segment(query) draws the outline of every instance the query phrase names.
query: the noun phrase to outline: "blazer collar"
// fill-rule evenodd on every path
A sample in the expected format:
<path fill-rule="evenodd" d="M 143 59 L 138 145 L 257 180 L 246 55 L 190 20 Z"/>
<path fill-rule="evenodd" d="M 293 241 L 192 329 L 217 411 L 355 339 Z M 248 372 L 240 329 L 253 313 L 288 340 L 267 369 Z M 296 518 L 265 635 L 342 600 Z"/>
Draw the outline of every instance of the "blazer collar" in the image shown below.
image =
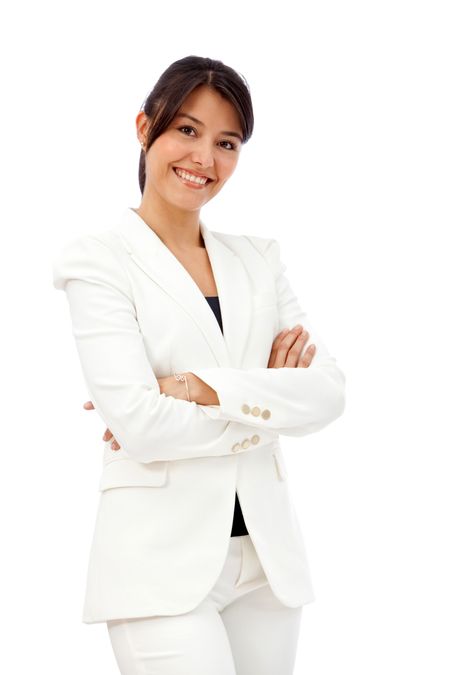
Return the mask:
<path fill-rule="evenodd" d="M 132 260 L 157 284 L 166 292 L 186 311 L 202 332 L 219 367 L 240 367 L 242 362 L 250 328 L 252 302 L 250 282 L 242 260 L 220 239 L 220 233 L 215 233 L 208 229 L 202 219 L 198 220 L 211 265 L 217 288 L 222 316 L 223 336 L 213 312 L 199 287 L 181 263 L 159 237 L 132 208 L 128 207 L 113 229 L 120 237 Z"/>

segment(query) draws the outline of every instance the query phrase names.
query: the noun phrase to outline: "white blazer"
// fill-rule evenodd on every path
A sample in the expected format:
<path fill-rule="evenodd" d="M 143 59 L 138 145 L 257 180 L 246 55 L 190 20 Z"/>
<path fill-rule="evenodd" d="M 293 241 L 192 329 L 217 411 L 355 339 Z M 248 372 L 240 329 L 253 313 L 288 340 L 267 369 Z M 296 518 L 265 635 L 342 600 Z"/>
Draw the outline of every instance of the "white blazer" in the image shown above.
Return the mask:
<path fill-rule="evenodd" d="M 278 242 L 274 239 L 210 231 L 200 219 L 200 226 L 219 294 L 224 334 L 197 284 L 167 246 L 132 208 L 127 208 L 111 230 L 81 235 L 64 247 L 53 262 L 53 286 L 66 291 L 74 336 L 88 392 L 97 412 L 122 447 L 114 452 L 109 441 L 104 444 L 98 508 L 89 560 L 82 622 L 94 623 L 123 618 L 185 613 L 196 607 L 212 588 L 221 571 L 228 550 L 237 489 L 247 528 L 272 590 L 285 606 L 296 607 L 315 600 L 303 539 L 291 497 L 279 435 L 300 437 L 320 430 L 341 415 L 345 406 L 345 377 L 304 313 L 284 273 Z M 302 323 L 317 349 L 309 368 L 266 368 L 274 339 L 281 329 Z M 176 372 L 192 372 L 216 390 L 221 405 L 205 406 L 161 394 L 156 378 Z"/>

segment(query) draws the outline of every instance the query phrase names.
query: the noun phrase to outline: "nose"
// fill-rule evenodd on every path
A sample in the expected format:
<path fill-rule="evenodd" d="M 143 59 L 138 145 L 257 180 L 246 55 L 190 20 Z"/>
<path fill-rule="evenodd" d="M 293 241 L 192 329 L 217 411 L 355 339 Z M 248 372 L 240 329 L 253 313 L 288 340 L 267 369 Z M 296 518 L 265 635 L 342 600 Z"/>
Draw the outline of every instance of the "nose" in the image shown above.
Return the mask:
<path fill-rule="evenodd" d="M 200 143 L 196 144 L 195 151 L 192 152 L 192 161 L 204 169 L 206 169 L 214 165 L 214 161 L 213 150 L 208 142 L 201 144 Z"/>

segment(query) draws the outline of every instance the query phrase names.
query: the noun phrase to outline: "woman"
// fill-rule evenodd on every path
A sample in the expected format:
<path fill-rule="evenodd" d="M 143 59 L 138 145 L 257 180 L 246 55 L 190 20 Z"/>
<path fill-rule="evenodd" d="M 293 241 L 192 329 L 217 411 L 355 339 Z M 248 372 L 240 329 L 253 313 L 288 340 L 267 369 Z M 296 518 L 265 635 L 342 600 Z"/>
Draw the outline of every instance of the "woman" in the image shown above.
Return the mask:
<path fill-rule="evenodd" d="M 83 619 L 85 623 L 106 622 L 117 663 L 123 675 L 159 673 L 170 675 L 287 675 L 293 673 L 302 606 L 314 599 L 303 539 L 290 496 L 279 435 L 300 436 L 320 430 L 342 414 L 344 407 L 344 376 L 311 326 L 286 278 L 276 239 L 212 232 L 200 218 L 201 207 L 219 193 L 236 168 L 241 150 L 253 132 L 253 114 L 249 89 L 241 76 L 218 60 L 190 56 L 173 63 L 160 78 L 136 118 L 137 135 L 142 147 L 139 170 L 142 201 L 138 208 L 127 208 L 111 230 L 81 236 L 66 246 L 54 263 L 54 286 L 67 292 L 76 344 L 91 401 L 84 407 L 95 408 L 107 426 L 98 511 L 90 555 Z"/>

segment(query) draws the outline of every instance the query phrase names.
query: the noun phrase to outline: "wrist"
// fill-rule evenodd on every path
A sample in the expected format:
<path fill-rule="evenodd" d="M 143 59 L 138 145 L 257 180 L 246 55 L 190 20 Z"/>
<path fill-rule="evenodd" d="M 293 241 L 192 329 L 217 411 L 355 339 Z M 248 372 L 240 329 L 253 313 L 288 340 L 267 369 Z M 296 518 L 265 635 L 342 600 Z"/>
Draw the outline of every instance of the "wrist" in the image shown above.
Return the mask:
<path fill-rule="evenodd" d="M 193 399 L 190 390 L 190 384 L 188 376 L 188 373 L 174 373 L 173 375 L 174 379 L 178 382 L 179 388 L 179 395 L 177 395 L 177 398 L 181 398 L 187 401 L 192 401 Z"/>
<path fill-rule="evenodd" d="M 216 391 L 200 378 L 193 373 L 189 372 L 186 374 L 188 378 L 190 391 L 191 395 L 191 399 L 202 405 L 219 405 L 220 403 Z"/>

